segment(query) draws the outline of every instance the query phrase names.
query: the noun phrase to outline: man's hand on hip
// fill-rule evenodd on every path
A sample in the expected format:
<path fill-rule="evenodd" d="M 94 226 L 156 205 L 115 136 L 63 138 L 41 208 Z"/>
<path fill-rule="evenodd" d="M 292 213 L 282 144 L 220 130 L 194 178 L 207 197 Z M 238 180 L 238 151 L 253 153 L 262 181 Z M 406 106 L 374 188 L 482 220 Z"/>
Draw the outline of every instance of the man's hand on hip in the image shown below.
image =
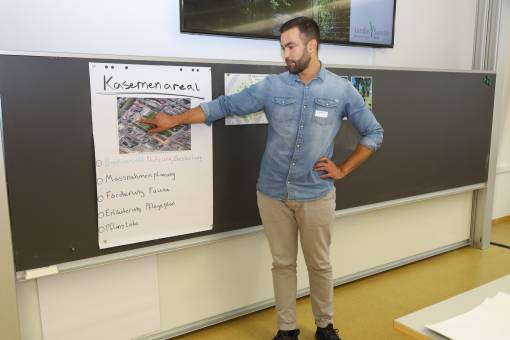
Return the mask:
<path fill-rule="evenodd" d="M 359 143 L 355 150 L 348 156 L 346 160 L 339 165 L 337 165 L 328 158 L 326 157 L 322 157 L 315 163 L 314 168 L 315 171 L 323 171 L 326 173 L 319 177 L 323 179 L 331 178 L 335 180 L 341 179 L 351 172 L 364 162 L 374 153 L 371 149 L 364 145 L 360 144 Z"/>
<path fill-rule="evenodd" d="M 322 171 L 326 173 L 320 176 L 320 178 L 323 179 L 331 178 L 335 180 L 341 179 L 347 175 L 347 171 L 343 170 L 341 166 L 337 166 L 333 161 L 326 157 L 322 157 L 314 164 L 314 170 L 318 172 Z"/>

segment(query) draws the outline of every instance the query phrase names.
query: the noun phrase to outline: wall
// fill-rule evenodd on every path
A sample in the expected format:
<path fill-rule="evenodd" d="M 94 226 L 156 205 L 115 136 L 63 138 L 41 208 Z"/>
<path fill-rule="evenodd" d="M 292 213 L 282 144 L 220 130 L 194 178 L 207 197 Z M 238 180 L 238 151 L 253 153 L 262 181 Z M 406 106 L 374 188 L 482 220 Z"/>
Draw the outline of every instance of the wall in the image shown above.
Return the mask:
<path fill-rule="evenodd" d="M 17 339 L 20 335 L 18 313 L 16 297 L 16 283 L 12 274 L 15 270 L 14 266 L 13 251 L 11 241 L 11 235 L 7 194 L 6 185 L 6 179 L 4 165 L 4 150 L 0 147 L 0 302 L 0 330 L 2 330 L 2 337 L 9 339 Z M 0 118 L 0 130 L 2 130 L 2 119 Z M 1 107 L 0 109 L 0 115 L 1 117 Z M 0 133 L 0 141 L 2 137 Z"/>
<path fill-rule="evenodd" d="M 379 49 L 375 50 L 374 64 L 378 66 L 407 67 L 449 69 L 472 69 L 472 62 L 473 54 L 472 50 L 475 33 L 476 0 L 464 1 L 443 1 L 437 0 L 429 1 L 412 1 L 397 1 L 395 44 L 394 49 Z"/>
<path fill-rule="evenodd" d="M 102 1 L 98 0 L 69 2 L 56 0 L 39 1 L 31 0 L 2 2 L 0 6 L 3 19 L 0 23 L 0 50 L 39 51 L 108 54 L 123 55 L 154 56 L 263 61 L 280 61 L 280 53 L 279 42 L 272 40 L 229 38 L 213 36 L 184 34 L 180 34 L 179 7 L 179 0 L 150 0 L 146 1 L 126 0 Z M 325 46 L 320 53 L 325 63 L 341 63 L 366 65 L 371 63 L 372 53 L 371 49 L 333 46 Z"/>
<path fill-rule="evenodd" d="M 11 51 L 38 51 L 196 58 L 268 61 L 280 61 L 278 41 L 271 41 L 179 34 L 178 0 L 153 0 L 147 1 L 125 0 L 107 1 L 93 0 L 76 2 L 21 0 L 0 3 L 0 12 L 3 18 L 0 22 L 0 49 L 7 53 Z M 232 310 L 271 299 L 270 259 L 266 242 L 262 232 L 202 246 L 164 254 L 158 256 L 162 331 L 185 325 Z M 335 277 L 339 278 L 469 239 L 471 204 L 471 192 L 345 217 L 338 217 L 333 228 L 333 257 Z M 476 9 L 476 0 L 415 0 L 397 2 L 395 49 L 374 49 L 324 45 L 321 49 L 321 59 L 327 64 L 388 66 L 471 70 Z M 22 339 L 38 340 L 42 338 L 37 291 L 37 281 L 17 283 L 17 291 Z M 300 256 L 299 271 L 299 288 L 307 286 L 306 271 Z"/>
<path fill-rule="evenodd" d="M 496 175 L 493 214 L 493 219 L 510 216 L 510 68 L 507 63 L 510 58 L 510 1 L 502 1 L 501 23 L 499 39 L 499 48 L 497 62 L 498 81 L 504 82 L 502 91 L 503 97 L 499 98 L 502 118 L 501 119 L 499 141 L 499 146 Z"/>

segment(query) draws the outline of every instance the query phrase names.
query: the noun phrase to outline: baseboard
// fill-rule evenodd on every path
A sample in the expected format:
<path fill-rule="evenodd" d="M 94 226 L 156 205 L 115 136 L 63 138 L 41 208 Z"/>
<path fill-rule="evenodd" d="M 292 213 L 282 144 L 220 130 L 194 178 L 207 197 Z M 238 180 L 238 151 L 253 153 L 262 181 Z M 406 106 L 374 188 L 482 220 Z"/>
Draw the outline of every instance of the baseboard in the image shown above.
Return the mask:
<path fill-rule="evenodd" d="M 492 225 L 495 225 L 510 222 L 510 215 L 506 215 L 508 216 L 505 216 L 498 218 L 492 220 Z"/>

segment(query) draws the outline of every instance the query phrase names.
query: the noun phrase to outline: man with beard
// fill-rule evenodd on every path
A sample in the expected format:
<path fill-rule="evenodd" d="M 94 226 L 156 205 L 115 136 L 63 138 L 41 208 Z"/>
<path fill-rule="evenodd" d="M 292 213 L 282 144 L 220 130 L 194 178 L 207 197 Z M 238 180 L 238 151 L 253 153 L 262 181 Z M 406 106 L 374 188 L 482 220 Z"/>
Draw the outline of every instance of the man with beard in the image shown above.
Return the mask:
<path fill-rule="evenodd" d="M 153 132 L 163 131 L 177 125 L 204 122 L 208 124 L 229 114 L 244 115 L 264 110 L 269 121 L 268 135 L 257 184 L 257 197 L 259 210 L 273 259 L 272 273 L 279 330 L 273 339 L 282 340 L 298 339 L 299 331 L 296 326 L 296 262 L 299 234 L 309 277 L 311 303 L 317 329 L 315 335 L 316 339 L 332 340 L 339 339 L 338 330 L 333 327 L 333 285 L 329 251 L 331 240 L 330 228 L 334 217 L 336 195 L 333 181 L 342 179 L 367 159 L 381 144 L 383 136 L 382 128 L 350 82 L 328 71 L 318 59 L 320 35 L 318 26 L 311 18 L 299 17 L 282 24 L 280 40 L 282 52 L 289 72 L 270 76 L 237 94 L 218 98 L 177 116 L 159 114 L 143 122 L 154 125 Z M 332 161 L 334 139 L 345 116 L 361 134 L 359 145 L 340 165 Z"/>

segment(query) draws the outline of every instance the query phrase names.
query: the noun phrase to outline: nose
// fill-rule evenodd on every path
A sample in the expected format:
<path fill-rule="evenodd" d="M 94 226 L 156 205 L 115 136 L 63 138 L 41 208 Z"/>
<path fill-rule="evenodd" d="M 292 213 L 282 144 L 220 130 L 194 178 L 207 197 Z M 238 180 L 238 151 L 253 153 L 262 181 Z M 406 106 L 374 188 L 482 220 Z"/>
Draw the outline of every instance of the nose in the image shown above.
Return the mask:
<path fill-rule="evenodd" d="M 290 53 L 289 52 L 287 48 L 286 48 L 282 51 L 284 59 L 287 59 L 288 58 Z"/>

